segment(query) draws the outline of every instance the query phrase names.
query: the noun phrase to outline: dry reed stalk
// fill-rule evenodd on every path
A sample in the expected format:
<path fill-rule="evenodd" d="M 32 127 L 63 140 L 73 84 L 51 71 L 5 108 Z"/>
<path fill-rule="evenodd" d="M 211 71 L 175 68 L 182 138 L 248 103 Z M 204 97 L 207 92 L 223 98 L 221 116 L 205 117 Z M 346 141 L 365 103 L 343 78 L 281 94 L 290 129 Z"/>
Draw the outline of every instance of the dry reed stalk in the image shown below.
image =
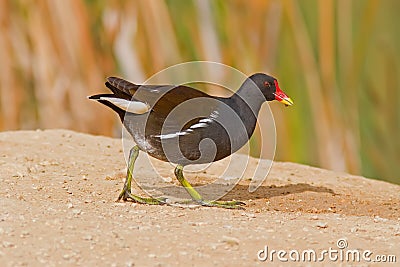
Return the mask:
<path fill-rule="evenodd" d="M 124 7 L 118 10 L 109 10 L 104 14 L 108 16 L 106 18 L 110 25 L 107 27 L 115 33 L 114 36 L 113 49 L 116 59 L 120 66 L 122 76 L 126 77 L 127 79 L 136 83 L 142 83 L 146 78 L 140 59 L 140 53 L 138 44 L 134 41 L 137 34 L 139 25 L 138 16 L 138 12 L 136 8 L 136 4 L 132 1 L 128 1 Z"/>
<path fill-rule="evenodd" d="M 357 149 L 356 153 L 360 150 L 360 116 L 359 112 L 360 108 L 359 97 L 361 88 L 359 83 L 360 83 L 362 72 L 364 68 L 368 46 L 367 45 L 372 33 L 379 5 L 377 4 L 381 1 L 374 0 L 366 1 L 366 10 L 362 13 L 360 21 L 360 29 L 355 34 L 353 49 L 353 61 L 346 76 L 344 78 L 347 88 L 344 88 L 345 92 L 343 98 L 342 98 L 345 105 L 345 109 L 348 113 L 344 118 L 347 122 L 347 126 L 353 134 L 354 140 L 352 141 L 358 145 L 356 149 L 352 148 L 353 151 Z"/>
<path fill-rule="evenodd" d="M 341 117 L 344 123 L 344 146 L 345 154 L 348 155 L 347 162 L 348 170 L 353 173 L 359 173 L 361 169 L 361 165 L 360 158 L 358 154 L 360 149 L 359 131 L 354 131 L 354 127 L 349 127 L 348 113 L 346 103 L 347 94 L 349 90 L 353 90 L 355 88 L 348 88 L 349 84 L 348 84 L 353 66 L 353 46 L 352 35 L 353 37 L 352 28 L 352 1 L 340 0 L 337 3 L 337 10 L 341 11 L 337 16 L 337 29 L 338 59 L 337 63 L 339 72 L 337 77 L 340 77 L 338 81 L 339 88 L 341 88 L 338 93 L 339 97 L 341 101 L 338 105 Z"/>
<path fill-rule="evenodd" d="M 0 109 L 0 128 L 9 129 L 18 129 L 19 116 L 20 116 L 21 93 L 17 90 L 17 83 L 16 78 L 13 74 L 14 69 L 18 67 L 14 65 L 15 60 L 14 55 L 18 52 L 13 50 L 11 37 L 11 19 L 9 11 L 10 9 L 10 3 L 7 1 L 0 1 L 0 37 L 0 56 L 1 60 L 0 69 Z"/>
<path fill-rule="evenodd" d="M 326 107 L 327 115 L 332 128 L 336 130 L 336 140 L 334 140 L 338 148 L 342 150 L 341 155 L 336 155 L 340 163 L 335 166 L 335 170 L 350 170 L 354 172 L 358 171 L 354 163 L 349 166 L 350 159 L 356 157 L 357 159 L 357 155 L 349 154 L 352 150 L 347 149 L 348 141 L 353 140 L 353 138 L 347 132 L 344 122 L 341 118 L 341 113 L 340 109 L 336 108 L 340 104 L 336 102 L 337 98 L 336 70 L 335 53 L 336 45 L 334 24 L 335 20 L 334 15 L 334 2 L 331 0 L 326 0 L 326 1 L 318 3 L 319 10 L 318 14 L 319 21 L 318 26 L 319 30 L 318 34 L 319 38 L 319 62 L 323 92 L 323 95 Z M 341 156 L 344 158 L 340 159 Z"/>
<path fill-rule="evenodd" d="M 328 106 L 324 105 L 328 100 L 324 98 L 322 91 L 321 80 L 316 61 L 313 54 L 310 38 L 304 21 L 302 18 L 297 1 L 284 1 L 284 8 L 287 13 L 293 32 L 296 44 L 298 48 L 300 60 L 304 74 L 307 87 L 307 92 L 310 99 L 313 123 L 315 126 L 317 149 L 319 162 L 322 167 L 333 169 L 343 168 L 343 160 L 344 156 L 340 147 L 337 146 L 336 142 L 340 137 L 340 133 L 334 128 L 331 125 L 329 114 Z"/>
<path fill-rule="evenodd" d="M 111 127 L 115 117 L 107 111 L 102 111 L 102 114 L 108 113 L 100 122 L 97 115 L 95 115 L 88 104 L 87 96 L 99 91 L 98 88 L 103 87 L 104 77 L 100 60 L 102 55 L 95 52 L 99 50 L 91 37 L 91 33 L 87 7 L 81 1 L 75 0 L 71 2 L 71 13 L 77 16 L 76 23 L 72 29 L 77 39 L 74 43 L 76 45 L 74 49 L 76 51 L 74 54 L 80 67 L 70 71 L 75 78 L 71 83 L 69 90 L 71 97 L 70 106 L 73 119 L 82 121 L 82 124 L 78 125 L 79 128 L 85 131 L 89 130 L 88 124 L 92 130 L 111 133 Z M 71 17 L 66 14 L 60 17 L 67 28 L 70 23 Z M 64 6 L 59 5 L 60 15 Z"/>
<path fill-rule="evenodd" d="M 35 93 L 38 100 L 39 123 L 40 127 L 49 128 L 59 127 L 105 134 L 111 134 L 112 116 L 95 105 L 91 107 L 86 97 L 102 85 L 103 78 L 97 63 L 94 46 L 88 29 L 89 23 L 84 17 L 85 11 L 83 6 L 77 1 L 62 2 L 52 1 L 42 1 L 30 7 L 29 21 L 29 34 L 33 44 L 32 59 L 34 74 Z M 102 120 L 97 120 L 97 114 L 102 114 Z"/>
<path fill-rule="evenodd" d="M 279 45 L 278 41 L 280 36 L 280 32 L 282 29 L 282 2 L 275 0 L 273 1 L 269 1 L 268 4 L 265 16 L 263 19 L 265 24 L 265 28 L 262 34 L 265 36 L 261 44 L 261 50 L 264 49 L 266 54 L 260 59 L 263 61 L 263 65 L 266 70 L 270 72 L 275 70 L 278 54 Z"/>
<path fill-rule="evenodd" d="M 50 23 L 45 21 L 48 17 L 44 15 L 45 2 L 41 1 L 36 4 L 30 3 L 29 8 L 30 11 L 27 20 L 29 38 L 32 44 L 32 54 L 31 61 L 33 73 L 33 83 L 35 87 L 34 93 L 38 103 L 39 127 L 48 128 L 52 126 L 55 127 L 61 127 L 60 123 L 62 123 L 57 116 L 62 110 L 60 103 L 55 98 L 53 91 L 54 85 L 53 80 L 53 73 L 59 65 L 58 62 L 55 62 L 56 54 L 54 50 L 50 36 L 47 29 Z"/>
<path fill-rule="evenodd" d="M 334 20 L 334 8 L 332 0 L 325 0 L 323 3 L 321 2 L 318 3 L 319 10 L 318 15 L 319 22 L 318 23 L 319 33 L 318 31 L 319 43 L 318 49 L 319 55 L 319 63 L 321 71 L 321 78 L 323 85 L 324 89 L 324 93 L 329 97 L 333 97 L 333 92 L 335 85 L 334 79 L 335 79 L 335 59 Z"/>
<path fill-rule="evenodd" d="M 202 59 L 210 61 L 222 62 L 221 53 L 221 49 L 219 44 L 218 37 L 215 24 L 216 22 L 213 17 L 211 7 L 209 1 L 196 0 L 195 5 L 197 9 L 198 16 L 198 20 L 197 24 L 199 25 L 200 36 L 200 40 L 202 53 Z"/>
<path fill-rule="evenodd" d="M 174 31 L 167 7 L 164 1 L 140 1 L 136 3 L 140 13 L 140 17 L 143 22 L 143 25 L 137 25 L 140 27 L 144 27 L 145 36 L 140 36 L 138 40 L 141 42 L 142 38 L 146 40 L 146 44 L 150 52 L 147 53 L 148 58 L 146 60 L 150 61 L 151 71 L 159 71 L 175 63 L 180 62 L 179 50 L 177 45 Z"/>

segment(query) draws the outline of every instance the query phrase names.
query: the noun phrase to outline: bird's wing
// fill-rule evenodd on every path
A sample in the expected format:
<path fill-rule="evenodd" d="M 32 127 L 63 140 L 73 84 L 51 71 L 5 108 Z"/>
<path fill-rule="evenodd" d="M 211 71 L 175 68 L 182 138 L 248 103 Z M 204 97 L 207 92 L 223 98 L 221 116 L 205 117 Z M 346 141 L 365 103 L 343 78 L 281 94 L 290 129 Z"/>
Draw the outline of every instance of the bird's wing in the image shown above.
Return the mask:
<path fill-rule="evenodd" d="M 124 94 L 129 96 L 133 96 L 133 95 L 139 86 L 139 85 L 134 84 L 121 78 L 115 77 L 108 77 L 106 82 L 105 84 L 113 93 L 117 95 L 120 94 Z"/>
<path fill-rule="evenodd" d="M 180 85 L 137 85 L 123 79 L 115 77 L 108 77 L 105 85 L 118 97 L 126 99 L 129 99 L 133 97 L 138 100 L 142 101 L 152 107 L 157 103 L 159 109 L 166 106 L 173 107 L 189 99 L 197 97 L 209 97 L 208 95 L 198 90 L 191 87 Z"/>

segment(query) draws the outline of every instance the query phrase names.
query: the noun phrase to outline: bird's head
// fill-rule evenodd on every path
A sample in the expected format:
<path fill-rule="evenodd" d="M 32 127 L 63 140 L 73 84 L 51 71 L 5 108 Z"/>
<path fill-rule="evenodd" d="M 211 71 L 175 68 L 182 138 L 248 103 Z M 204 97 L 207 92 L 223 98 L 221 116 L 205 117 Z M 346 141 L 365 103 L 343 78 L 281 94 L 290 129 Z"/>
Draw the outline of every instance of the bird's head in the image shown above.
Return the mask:
<path fill-rule="evenodd" d="M 276 100 L 286 105 L 286 106 L 290 106 L 293 105 L 293 101 L 280 89 L 277 79 L 271 76 L 262 73 L 258 73 L 251 76 L 250 77 L 250 78 L 257 86 L 260 89 L 267 101 L 271 101 Z"/>

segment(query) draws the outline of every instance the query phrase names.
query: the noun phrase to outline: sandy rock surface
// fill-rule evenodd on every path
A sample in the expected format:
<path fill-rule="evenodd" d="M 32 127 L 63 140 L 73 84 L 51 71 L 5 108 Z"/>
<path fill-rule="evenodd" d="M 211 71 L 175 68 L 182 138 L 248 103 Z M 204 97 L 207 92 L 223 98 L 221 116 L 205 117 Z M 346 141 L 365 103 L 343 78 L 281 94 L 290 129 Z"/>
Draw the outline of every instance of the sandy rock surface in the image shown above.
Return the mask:
<path fill-rule="evenodd" d="M 272 262 L 281 266 L 286 258 L 293 265 L 307 265 L 307 262 L 294 262 L 298 250 L 300 257 L 305 250 L 314 250 L 319 259 L 324 250 L 338 250 L 337 254 L 326 255 L 321 264 L 328 266 L 338 263 L 342 265 L 375 265 L 377 260 L 392 260 L 395 255 L 397 263 L 384 264 L 396 267 L 400 261 L 400 186 L 342 173 L 334 172 L 298 164 L 274 162 L 268 178 L 253 194 L 248 191 L 251 175 L 258 164 L 256 159 L 249 159 L 242 181 L 222 199 L 236 199 L 246 203 L 246 210 L 231 210 L 201 207 L 154 206 L 125 202 L 115 202 L 123 183 L 125 175 L 125 162 L 121 140 L 104 137 L 87 135 L 64 130 L 0 132 L 0 266 L 95 266 L 250 266 L 271 264 L 271 258 L 261 261 L 257 257 L 265 258 L 265 248 L 268 247 L 268 256 L 274 250 L 283 250 L 280 261 L 277 253 L 273 254 Z M 153 168 L 149 168 L 147 155 L 141 154 L 135 170 L 135 175 L 149 192 L 162 193 L 164 189 L 178 196 L 183 195 L 173 175 L 173 166 L 167 163 L 151 160 Z M 229 162 L 227 158 L 200 172 L 187 172 L 186 177 L 193 185 L 200 186 L 217 181 L 211 194 L 226 190 L 229 179 L 218 181 L 219 174 Z M 365 259 L 361 258 L 360 262 L 346 261 L 346 252 L 357 249 L 362 257 L 365 251 L 370 250 Z M 246 156 L 236 156 L 232 162 L 240 169 L 246 161 Z M 141 194 L 139 189 L 135 186 L 134 193 Z"/>

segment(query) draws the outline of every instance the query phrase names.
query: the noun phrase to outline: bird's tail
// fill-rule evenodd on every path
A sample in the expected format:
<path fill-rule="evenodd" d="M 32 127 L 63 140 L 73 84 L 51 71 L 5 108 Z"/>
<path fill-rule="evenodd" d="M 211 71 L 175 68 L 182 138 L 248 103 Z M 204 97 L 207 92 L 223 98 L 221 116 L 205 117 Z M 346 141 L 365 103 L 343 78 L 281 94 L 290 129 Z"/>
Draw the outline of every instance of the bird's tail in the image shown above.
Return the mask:
<path fill-rule="evenodd" d="M 149 111 L 151 109 L 150 108 L 147 104 L 135 99 L 129 100 L 117 97 L 116 95 L 112 94 L 97 94 L 99 95 L 95 95 L 88 97 L 88 98 L 92 100 L 95 100 L 109 107 L 115 111 L 120 117 L 122 121 L 124 117 L 126 112 L 132 113 L 135 114 L 143 114 Z"/>

